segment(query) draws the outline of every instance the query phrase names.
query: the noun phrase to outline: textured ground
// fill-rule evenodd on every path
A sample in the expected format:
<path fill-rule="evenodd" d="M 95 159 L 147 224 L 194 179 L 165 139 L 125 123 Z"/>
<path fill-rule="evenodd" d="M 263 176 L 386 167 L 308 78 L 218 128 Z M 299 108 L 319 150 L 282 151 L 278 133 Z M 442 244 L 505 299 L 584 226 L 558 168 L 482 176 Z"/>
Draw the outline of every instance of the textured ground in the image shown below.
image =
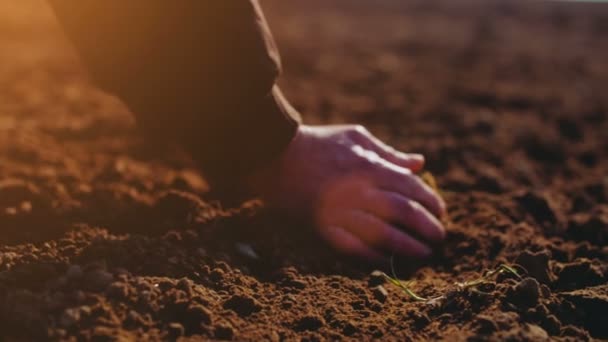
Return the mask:
<path fill-rule="evenodd" d="M 392 339 L 397 340 L 506 340 L 519 341 L 608 339 L 608 98 L 605 91 L 608 85 L 608 7 L 603 5 L 505 1 L 373 1 L 354 0 L 289 2 L 277 0 L 263 2 L 285 58 L 284 90 L 309 123 L 359 122 L 401 149 L 424 153 L 449 204 L 448 240 L 435 259 L 414 269 L 408 260 L 396 260 L 400 275 L 417 281 L 411 287 L 426 297 L 445 293 L 445 299 L 432 304 L 413 302 L 399 289 L 370 274 L 374 267 L 336 256 L 311 233 L 310 228 L 264 211 L 256 201 L 228 210 L 208 196 L 206 186 L 186 158 L 138 138 L 129 114 L 117 101 L 89 85 L 48 11 L 38 0 L 17 1 L 1 0 L 0 26 L 0 340 L 76 339 L 81 340 L 204 338 L 250 340 Z M 516 264 L 524 280 L 506 274 L 475 289 L 459 290 L 453 283 L 476 278 L 501 263 Z"/>

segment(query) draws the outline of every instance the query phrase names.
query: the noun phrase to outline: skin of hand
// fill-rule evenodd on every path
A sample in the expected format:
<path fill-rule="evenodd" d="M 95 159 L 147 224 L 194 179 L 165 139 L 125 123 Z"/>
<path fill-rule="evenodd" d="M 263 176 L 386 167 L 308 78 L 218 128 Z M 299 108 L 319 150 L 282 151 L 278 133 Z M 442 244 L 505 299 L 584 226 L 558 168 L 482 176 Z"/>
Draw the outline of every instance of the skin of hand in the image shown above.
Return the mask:
<path fill-rule="evenodd" d="M 341 125 L 313 126 L 301 125 L 294 138 L 275 165 L 257 173 L 250 181 L 254 190 L 262 195 L 268 205 L 282 210 L 294 216 L 313 219 L 320 235 L 336 249 L 344 253 L 378 261 L 384 260 L 392 253 L 411 257 L 422 258 L 430 256 L 433 250 L 428 246 L 444 239 L 445 231 L 438 218 L 445 214 L 445 202 L 415 174 L 423 168 L 425 158 L 419 154 L 408 154 L 397 151 L 379 140 L 361 125 Z"/>

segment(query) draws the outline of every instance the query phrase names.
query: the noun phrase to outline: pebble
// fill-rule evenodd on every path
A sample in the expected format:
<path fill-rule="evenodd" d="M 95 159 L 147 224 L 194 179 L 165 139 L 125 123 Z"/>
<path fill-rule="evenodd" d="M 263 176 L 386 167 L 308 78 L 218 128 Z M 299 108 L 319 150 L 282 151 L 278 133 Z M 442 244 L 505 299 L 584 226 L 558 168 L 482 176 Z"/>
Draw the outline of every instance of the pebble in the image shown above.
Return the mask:
<path fill-rule="evenodd" d="M 498 330 L 498 327 L 496 323 L 492 318 L 492 317 L 484 315 L 479 315 L 476 320 L 477 328 L 477 333 L 482 334 L 490 334 Z"/>
<path fill-rule="evenodd" d="M 175 338 L 183 336 L 185 332 L 185 330 L 182 324 L 175 322 L 171 323 L 169 323 L 168 328 L 169 335 L 173 338 Z"/>
<path fill-rule="evenodd" d="M 325 325 L 325 322 L 322 317 L 313 315 L 309 315 L 311 316 L 306 316 L 298 320 L 295 325 L 295 330 L 298 331 L 314 331 L 319 329 Z"/>
<path fill-rule="evenodd" d="M 379 301 L 382 303 L 383 303 L 387 300 L 388 296 L 388 293 L 386 289 L 381 285 L 374 287 L 373 292 L 374 297 Z"/>
<path fill-rule="evenodd" d="M 561 330 L 561 323 L 558 318 L 554 315 L 549 315 L 545 317 L 545 318 L 542 325 L 545 330 L 549 333 L 553 335 L 559 335 Z"/>
<path fill-rule="evenodd" d="M 536 252 L 524 251 L 516 258 L 515 263 L 525 268 L 528 273 L 531 277 L 536 278 L 540 282 L 544 284 L 551 284 L 555 277 L 551 271 L 549 264 L 549 260 L 551 259 L 551 253 L 546 250 Z"/>
<path fill-rule="evenodd" d="M 533 278 L 526 278 L 514 286 L 514 299 L 519 303 L 527 306 L 532 307 L 537 305 L 541 296 L 540 284 Z"/>
<path fill-rule="evenodd" d="M 261 310 L 261 304 L 253 298 L 246 295 L 234 295 L 223 304 L 224 308 L 232 310 L 238 314 L 242 317 L 250 315 Z"/>
<path fill-rule="evenodd" d="M 305 281 L 297 279 L 285 279 L 285 280 L 281 282 L 281 285 L 286 287 L 290 287 L 295 289 L 302 290 L 306 288 L 307 287 L 307 283 Z"/>
<path fill-rule="evenodd" d="M 199 323 L 210 324 L 212 321 L 212 315 L 210 311 L 206 308 L 201 305 L 192 305 L 188 307 L 187 314 L 189 318 L 190 319 L 195 322 Z"/>
<path fill-rule="evenodd" d="M 524 326 L 525 337 L 529 338 L 529 340 L 536 341 L 544 341 L 549 339 L 549 336 L 547 332 L 539 326 L 534 324 L 526 323 Z"/>
<path fill-rule="evenodd" d="M 182 290 L 186 292 L 186 293 L 190 293 L 193 286 L 193 282 L 190 279 L 186 278 L 181 278 L 178 282 L 177 284 L 177 288 Z"/>
<path fill-rule="evenodd" d="M 227 324 L 220 324 L 215 327 L 214 332 L 214 337 L 219 340 L 232 340 L 234 337 L 234 331 L 233 327 Z"/>
<path fill-rule="evenodd" d="M 384 276 L 383 272 L 379 271 L 380 270 L 376 270 L 371 273 L 369 277 L 368 284 L 371 287 L 382 285 L 386 283 L 386 279 Z"/>
<path fill-rule="evenodd" d="M 216 283 L 222 281 L 224 277 L 225 273 L 221 268 L 215 268 L 210 274 L 210 279 Z"/>
<path fill-rule="evenodd" d="M 347 322 L 342 329 L 342 333 L 347 336 L 351 336 L 354 334 L 358 331 L 358 329 L 355 324 L 354 324 L 351 322 Z"/>

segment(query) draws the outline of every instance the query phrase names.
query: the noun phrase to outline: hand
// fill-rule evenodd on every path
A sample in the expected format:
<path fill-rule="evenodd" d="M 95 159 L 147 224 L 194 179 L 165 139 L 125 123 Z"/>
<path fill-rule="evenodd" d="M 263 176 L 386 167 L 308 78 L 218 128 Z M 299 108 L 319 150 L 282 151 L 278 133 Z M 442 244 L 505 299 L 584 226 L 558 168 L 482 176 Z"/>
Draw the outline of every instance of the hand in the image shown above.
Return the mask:
<path fill-rule="evenodd" d="M 445 204 L 440 197 L 414 174 L 423 167 L 424 159 L 422 155 L 401 153 L 383 143 L 368 132 L 364 127 L 356 125 L 316 126 L 302 125 L 277 164 L 255 176 L 253 183 L 269 205 L 286 211 L 294 215 L 303 215 L 314 220 L 320 234 L 335 248 L 345 253 L 378 260 L 391 253 L 414 257 L 427 257 L 433 252 L 427 244 L 442 241 L 446 232 L 438 219 L 445 211 Z"/>

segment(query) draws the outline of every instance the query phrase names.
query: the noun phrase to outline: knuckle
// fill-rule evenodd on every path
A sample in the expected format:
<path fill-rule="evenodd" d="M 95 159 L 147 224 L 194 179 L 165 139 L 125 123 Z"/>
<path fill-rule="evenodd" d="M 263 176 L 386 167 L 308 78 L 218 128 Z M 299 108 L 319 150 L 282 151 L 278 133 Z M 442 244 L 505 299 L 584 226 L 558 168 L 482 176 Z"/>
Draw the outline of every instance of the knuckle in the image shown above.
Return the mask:
<path fill-rule="evenodd" d="M 405 177 L 410 178 L 418 178 L 411 170 L 407 168 L 403 168 L 401 171 L 404 175 Z"/>
<path fill-rule="evenodd" d="M 364 171 L 374 171 L 377 167 L 378 163 L 376 159 L 372 156 L 366 153 L 363 153 L 360 158 L 356 161 L 355 165 L 359 170 Z"/>
<path fill-rule="evenodd" d="M 352 125 L 348 127 L 347 133 L 349 137 L 356 138 L 360 137 L 367 136 L 368 132 L 366 128 L 364 126 L 360 125 Z"/>
<path fill-rule="evenodd" d="M 362 125 L 358 124 L 353 126 L 353 130 L 361 134 L 365 134 L 368 133 L 367 129 Z"/>
<path fill-rule="evenodd" d="M 425 210 L 423 205 L 420 203 L 416 201 L 412 200 L 409 201 L 409 206 L 412 213 L 416 213 L 417 214 L 421 213 Z"/>
<path fill-rule="evenodd" d="M 366 151 L 363 146 L 362 146 L 358 144 L 352 144 L 350 147 L 351 152 L 352 152 L 356 155 L 361 157 L 365 155 Z"/>
<path fill-rule="evenodd" d="M 401 202 L 400 201 L 400 205 L 399 209 L 401 212 L 409 217 L 416 211 L 419 204 L 415 201 L 411 199 L 407 198 L 407 199 Z"/>

